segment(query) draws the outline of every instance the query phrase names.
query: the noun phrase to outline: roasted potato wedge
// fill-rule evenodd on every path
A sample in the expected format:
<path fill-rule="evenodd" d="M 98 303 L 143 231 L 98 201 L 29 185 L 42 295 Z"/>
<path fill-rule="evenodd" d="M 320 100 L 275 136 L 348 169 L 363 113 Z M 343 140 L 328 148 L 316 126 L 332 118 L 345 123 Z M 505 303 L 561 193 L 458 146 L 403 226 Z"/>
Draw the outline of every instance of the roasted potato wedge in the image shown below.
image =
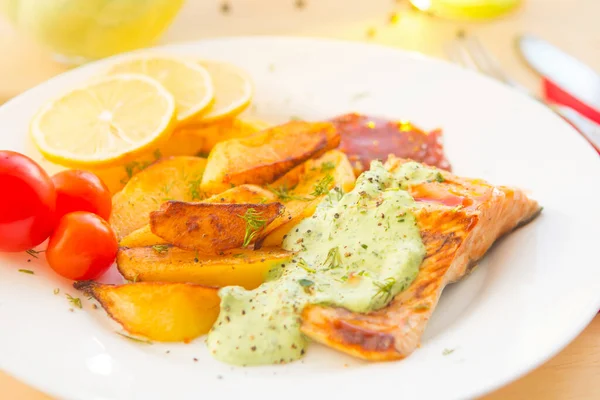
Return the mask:
<path fill-rule="evenodd" d="M 208 332 L 217 318 L 219 312 L 220 300 L 215 288 L 186 283 L 169 283 L 147 282 L 126 284 L 118 286 L 98 283 L 91 281 L 75 282 L 74 287 L 95 298 L 102 306 L 111 318 L 120 323 L 127 332 L 153 340 L 167 342 L 183 341 L 188 342 L 197 337 Z"/>
<path fill-rule="evenodd" d="M 170 201 L 161 205 L 161 209 L 150 213 L 150 227 L 152 232 L 167 242 L 184 249 L 195 250 L 208 254 L 217 254 L 225 250 L 240 248 L 254 242 L 261 234 L 266 226 L 282 213 L 283 205 L 279 203 L 257 204 L 227 204 L 205 203 L 193 203 Z"/>
<path fill-rule="evenodd" d="M 355 178 L 351 164 L 345 154 L 337 150 L 332 150 L 315 160 L 309 160 L 294 169 L 274 183 L 271 187 L 272 191 L 279 195 L 279 201 L 283 202 L 285 207 L 284 212 L 266 228 L 260 245 L 275 247 L 280 247 L 284 236 L 303 219 L 311 216 L 328 191 L 337 185 L 344 193 L 353 189 Z"/>
<path fill-rule="evenodd" d="M 149 213 L 158 209 L 162 203 L 169 200 L 196 201 L 202 200 L 204 196 L 200 189 L 200 180 L 206 164 L 206 159 L 197 157 L 180 156 L 160 160 L 134 176 L 127 184 L 124 189 L 113 196 L 113 207 L 110 222 L 119 240 L 133 231 L 142 227 L 148 223 Z"/>
<path fill-rule="evenodd" d="M 276 201 L 277 196 L 270 191 L 254 185 L 241 185 L 201 201 L 205 203 L 247 203 L 251 204 L 258 203 L 270 203 Z M 165 240 L 152 233 L 149 225 L 145 225 L 129 234 L 120 241 L 120 246 L 127 247 L 137 247 L 148 246 L 167 243 Z"/>
<path fill-rule="evenodd" d="M 190 125 L 175 129 L 172 137 L 165 147 L 166 154 L 173 155 L 189 155 L 190 149 L 194 149 L 194 155 L 201 155 L 206 157 L 217 143 L 223 141 L 231 139 L 244 138 L 255 134 L 269 127 L 269 124 L 259 120 L 239 119 L 231 119 L 215 123 Z"/>
<path fill-rule="evenodd" d="M 278 126 L 270 128 L 260 133 L 244 138 L 227 140 L 216 144 L 209 156 L 205 173 L 202 179 L 202 190 L 211 193 L 219 193 L 234 185 L 252 183 L 260 185 L 271 183 L 296 166 L 309 159 L 317 157 L 325 152 L 338 146 L 340 142 L 340 137 L 331 123 L 324 122 L 314 123 L 295 121 Z"/>
<path fill-rule="evenodd" d="M 137 229 L 126 236 L 119 241 L 119 246 L 124 247 L 140 247 L 156 245 L 168 244 L 165 240 L 152 233 L 149 223 L 141 228 Z"/>
<path fill-rule="evenodd" d="M 269 124 L 258 120 L 241 119 L 235 118 L 214 123 L 178 128 L 174 131 L 169 140 L 132 161 L 115 167 L 91 169 L 94 173 L 100 177 L 113 194 L 121 190 L 133 176 L 160 159 L 175 156 L 196 156 L 207 157 L 214 146 L 217 142 L 234 138 L 240 138 L 252 135 L 264 129 L 268 128 Z M 44 161 L 44 168 L 48 171 L 62 170 L 65 168 Z"/>
<path fill-rule="evenodd" d="M 223 192 L 212 196 L 202 201 L 205 203 L 220 203 L 241 204 L 246 203 L 250 204 L 263 203 L 271 203 L 277 201 L 277 196 L 272 192 L 259 186 L 247 184 L 234 187 Z"/>
<path fill-rule="evenodd" d="M 241 249 L 227 251 L 220 255 L 206 255 L 165 245 L 131 248 L 120 248 L 117 257 L 117 263 L 120 273 L 127 279 L 132 281 L 187 282 L 219 287 L 234 285 L 241 286 L 247 289 L 253 289 L 263 283 L 269 270 L 277 265 L 289 261 L 293 254 L 278 248 L 264 248 L 260 250 Z"/>

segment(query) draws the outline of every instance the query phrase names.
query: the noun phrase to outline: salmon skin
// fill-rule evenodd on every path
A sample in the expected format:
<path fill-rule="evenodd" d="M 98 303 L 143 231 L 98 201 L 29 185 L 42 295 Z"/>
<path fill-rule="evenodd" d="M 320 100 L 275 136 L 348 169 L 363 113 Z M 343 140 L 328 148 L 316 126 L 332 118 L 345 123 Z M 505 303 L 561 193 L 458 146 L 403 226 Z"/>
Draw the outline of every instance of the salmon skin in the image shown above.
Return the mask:
<path fill-rule="evenodd" d="M 372 361 L 398 360 L 409 356 L 419 345 L 421 337 L 446 285 L 459 280 L 471 271 L 497 239 L 534 219 L 541 212 L 541 207 L 521 190 L 502 186 L 493 186 L 482 180 L 462 178 L 440 169 L 444 182 L 429 182 L 410 186 L 408 190 L 418 203 L 414 211 L 426 250 L 426 255 L 416 279 L 406 290 L 398 294 L 385 308 L 366 314 L 354 313 L 342 308 L 317 305 L 306 306 L 302 315 L 302 330 L 305 335 L 332 348 L 356 357 Z M 392 172 L 404 163 L 410 161 L 390 156 L 385 166 Z"/>

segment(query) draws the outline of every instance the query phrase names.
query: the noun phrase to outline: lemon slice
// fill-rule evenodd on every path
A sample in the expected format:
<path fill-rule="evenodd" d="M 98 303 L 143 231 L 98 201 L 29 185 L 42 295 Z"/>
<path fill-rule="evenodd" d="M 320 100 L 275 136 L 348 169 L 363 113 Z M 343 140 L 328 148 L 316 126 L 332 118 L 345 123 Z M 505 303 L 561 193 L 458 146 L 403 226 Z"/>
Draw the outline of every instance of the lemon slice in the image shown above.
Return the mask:
<path fill-rule="evenodd" d="M 252 82 L 248 75 L 240 69 L 230 64 L 213 61 L 200 61 L 199 64 L 207 70 L 213 82 L 215 93 L 215 98 L 211 108 L 206 112 L 195 118 L 190 122 L 194 124 L 204 124 L 232 118 L 239 114 L 247 108 L 251 102 L 254 90 Z"/>
<path fill-rule="evenodd" d="M 112 76 L 93 81 L 86 86 L 71 91 L 42 107 L 31 123 L 30 129 L 33 142 L 48 160 L 69 167 L 97 167 L 112 166 L 131 159 L 169 137 L 175 125 L 175 99 L 159 82 L 144 75 L 129 74 Z"/>
<path fill-rule="evenodd" d="M 112 66 L 109 70 L 109 74 L 134 73 L 145 74 L 159 81 L 174 96 L 177 109 L 177 119 L 179 123 L 189 120 L 206 110 L 211 106 L 214 96 L 214 90 L 210 75 L 203 67 L 196 63 L 186 60 L 157 55 L 146 55 L 123 60 Z"/>

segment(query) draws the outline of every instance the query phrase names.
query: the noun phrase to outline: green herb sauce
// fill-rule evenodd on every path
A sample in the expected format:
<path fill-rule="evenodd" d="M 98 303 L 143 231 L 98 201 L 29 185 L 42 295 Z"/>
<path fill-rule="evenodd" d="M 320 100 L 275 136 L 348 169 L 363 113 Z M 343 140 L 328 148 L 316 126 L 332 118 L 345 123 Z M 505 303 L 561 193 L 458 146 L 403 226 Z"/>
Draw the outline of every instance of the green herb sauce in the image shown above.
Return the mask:
<path fill-rule="evenodd" d="M 406 163 L 392 174 L 376 161 L 357 180 L 356 187 L 350 192 L 343 195 L 338 187 L 331 191 L 318 207 L 314 215 L 298 224 L 285 238 L 283 248 L 298 253 L 291 261 L 272 270 L 267 281 L 256 289 L 249 291 L 238 286 L 220 289 L 221 309 L 219 317 L 208 336 L 207 344 L 213 357 L 228 363 L 240 365 L 283 363 L 294 361 L 305 353 L 307 342 L 300 329 L 302 309 L 309 304 L 319 304 L 339 306 L 355 312 L 367 312 L 379 309 L 388 304 L 396 294 L 407 288 L 415 278 L 426 252 L 412 211 L 417 205 L 406 190 L 406 183 L 437 180 L 438 172 L 416 163 Z"/>

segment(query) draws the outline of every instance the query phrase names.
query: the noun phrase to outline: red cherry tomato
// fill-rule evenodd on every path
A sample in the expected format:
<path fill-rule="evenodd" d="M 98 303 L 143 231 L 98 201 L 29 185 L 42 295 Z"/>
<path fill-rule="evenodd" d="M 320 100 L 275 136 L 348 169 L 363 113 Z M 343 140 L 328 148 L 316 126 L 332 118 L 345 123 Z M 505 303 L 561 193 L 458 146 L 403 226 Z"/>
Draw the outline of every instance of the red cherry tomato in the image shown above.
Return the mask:
<path fill-rule="evenodd" d="M 112 205 L 112 201 L 110 192 L 104 183 L 94 174 L 88 171 L 76 170 L 67 170 L 54 175 L 52 178 L 56 191 L 57 196 L 56 203 L 56 209 L 57 219 L 71 212 L 80 211 L 86 211 L 97 214 L 104 219 L 108 220 L 110 216 Z"/>
<path fill-rule="evenodd" d="M 0 186 L 2 193 L 0 197 L 0 251 L 9 252 L 25 251 L 43 242 L 53 230 L 56 220 L 54 215 L 56 198 L 55 189 L 49 176 L 40 166 L 28 157 L 16 152 L 0 150 Z"/>
<path fill-rule="evenodd" d="M 95 279 L 102 275 L 111 265 L 115 259 L 118 248 L 117 240 L 113 231 L 107 222 L 95 214 L 87 212 L 74 212 L 66 215 L 61 218 L 55 230 L 51 235 L 45 255 L 49 265 L 61 276 L 74 280 L 86 280 Z"/>

